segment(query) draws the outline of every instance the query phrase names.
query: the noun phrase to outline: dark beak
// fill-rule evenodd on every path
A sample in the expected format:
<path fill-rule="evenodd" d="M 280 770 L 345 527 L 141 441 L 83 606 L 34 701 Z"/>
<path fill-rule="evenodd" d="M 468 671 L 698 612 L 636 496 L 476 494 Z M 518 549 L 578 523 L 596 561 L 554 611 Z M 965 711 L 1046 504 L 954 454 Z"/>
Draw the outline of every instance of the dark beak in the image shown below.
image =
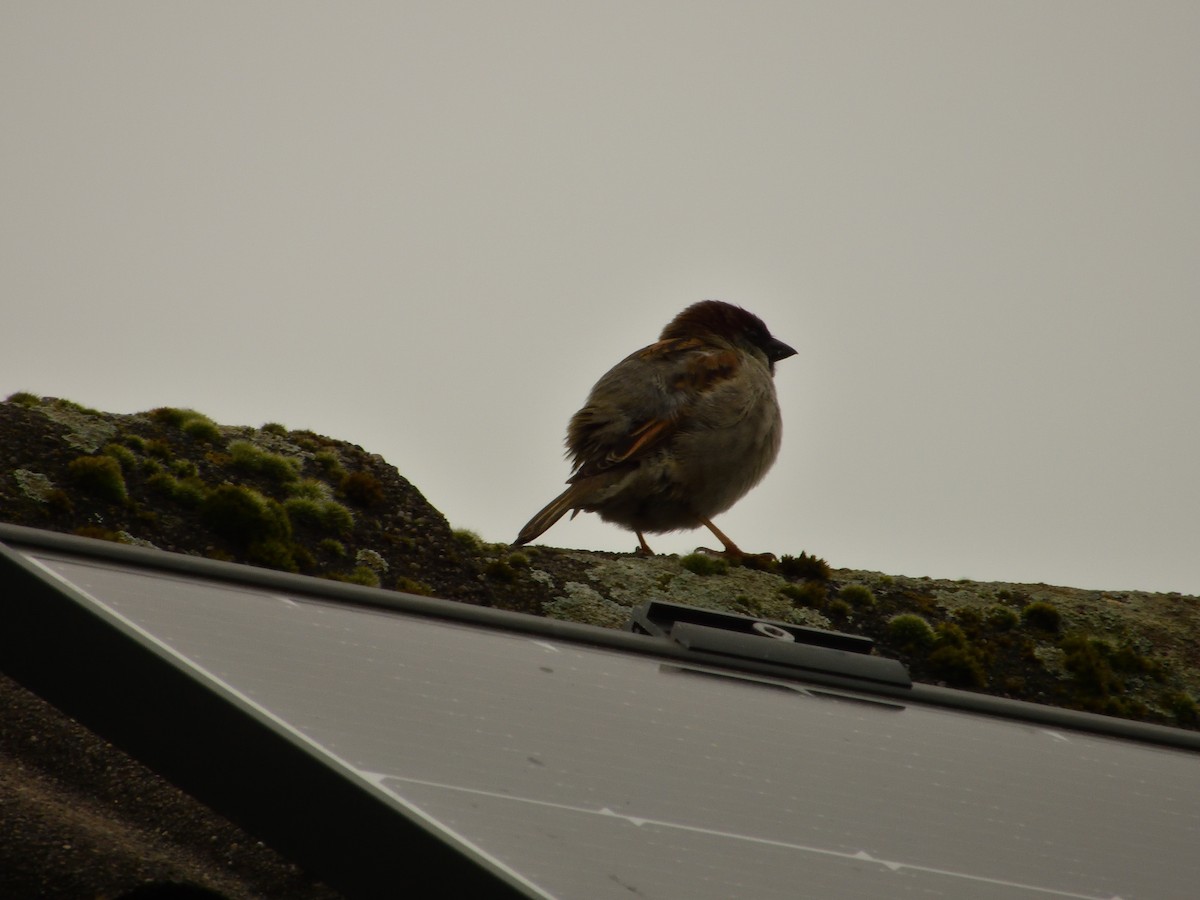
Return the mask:
<path fill-rule="evenodd" d="M 769 360 L 773 363 L 797 354 L 795 349 L 779 340 L 771 337 L 764 349 Z"/>

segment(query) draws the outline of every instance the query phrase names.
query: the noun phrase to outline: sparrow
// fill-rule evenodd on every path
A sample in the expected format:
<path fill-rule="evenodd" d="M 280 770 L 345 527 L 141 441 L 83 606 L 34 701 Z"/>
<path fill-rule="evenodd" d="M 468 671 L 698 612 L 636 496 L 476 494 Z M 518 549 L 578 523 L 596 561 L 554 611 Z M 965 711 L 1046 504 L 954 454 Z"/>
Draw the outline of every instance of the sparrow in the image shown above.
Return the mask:
<path fill-rule="evenodd" d="M 781 444 L 782 422 L 773 379 L 775 364 L 798 351 L 772 336 L 762 319 L 744 309 L 723 301 L 705 300 L 685 308 L 663 330 L 658 341 L 631 354 L 601 377 L 569 424 L 566 438 L 567 454 L 573 466 L 567 489 L 540 511 L 523 527 L 513 545 L 523 545 L 539 537 L 567 512 L 587 511 L 636 532 L 640 554 L 653 555 L 644 536 L 706 526 L 721 543 L 727 556 L 746 556 L 711 520 L 728 509 L 761 480 L 776 459 Z"/>

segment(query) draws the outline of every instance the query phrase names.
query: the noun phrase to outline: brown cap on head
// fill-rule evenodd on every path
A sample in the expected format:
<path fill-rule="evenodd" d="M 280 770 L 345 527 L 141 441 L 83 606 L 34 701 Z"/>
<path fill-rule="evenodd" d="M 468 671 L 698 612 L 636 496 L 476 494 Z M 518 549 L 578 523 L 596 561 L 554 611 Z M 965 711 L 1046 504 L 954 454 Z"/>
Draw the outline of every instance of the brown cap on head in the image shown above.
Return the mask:
<path fill-rule="evenodd" d="M 678 314 L 662 331 L 660 340 L 691 337 L 703 334 L 715 334 L 733 340 L 744 340 L 760 348 L 772 363 L 797 354 L 795 349 L 773 337 L 764 322 L 757 316 L 738 306 L 720 300 L 704 300 L 691 305 Z"/>

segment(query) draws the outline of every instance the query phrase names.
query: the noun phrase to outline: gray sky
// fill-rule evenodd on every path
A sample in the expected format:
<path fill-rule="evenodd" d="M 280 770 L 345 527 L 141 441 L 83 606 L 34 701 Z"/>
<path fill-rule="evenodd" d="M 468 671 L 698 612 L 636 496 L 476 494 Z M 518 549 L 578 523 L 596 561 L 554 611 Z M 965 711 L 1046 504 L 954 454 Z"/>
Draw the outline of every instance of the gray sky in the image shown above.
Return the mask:
<path fill-rule="evenodd" d="M 393 462 L 456 525 L 504 541 L 562 487 L 564 426 L 596 379 L 692 301 L 715 297 L 747 306 L 801 353 L 777 367 L 786 436 L 776 469 L 718 524 L 746 550 L 821 554 L 834 565 L 908 574 L 1200 593 L 1200 431 L 1195 400 L 1200 386 L 1200 3 L 611 2 L 600 3 L 6 3 L 0 13 L 0 283 L 0 393 L 26 389 L 121 413 L 168 405 L 193 407 L 228 425 L 279 422 L 356 442 Z M 583 515 L 543 536 L 557 546 L 631 551 L 634 535 Z M 688 531 L 650 541 L 658 552 L 686 552 L 712 537 Z"/>

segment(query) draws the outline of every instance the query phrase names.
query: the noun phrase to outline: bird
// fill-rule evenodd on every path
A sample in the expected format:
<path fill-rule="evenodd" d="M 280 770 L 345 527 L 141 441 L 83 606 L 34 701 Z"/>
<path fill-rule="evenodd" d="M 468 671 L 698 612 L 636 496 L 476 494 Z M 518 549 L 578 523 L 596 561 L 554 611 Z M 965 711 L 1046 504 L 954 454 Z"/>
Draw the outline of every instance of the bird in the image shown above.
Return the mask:
<path fill-rule="evenodd" d="M 626 357 L 601 377 L 567 427 L 566 448 L 573 470 L 563 492 L 538 512 L 519 532 L 514 547 L 534 541 L 567 513 L 592 512 L 637 534 L 639 555 L 654 555 L 644 536 L 706 526 L 724 547 L 722 555 L 740 559 L 747 555 L 711 521 L 727 510 L 761 480 L 776 460 L 781 444 L 782 420 L 774 383 L 775 364 L 798 352 L 772 335 L 761 318 L 742 308 L 722 300 L 704 300 L 688 306 L 667 324 L 656 341 Z"/>

